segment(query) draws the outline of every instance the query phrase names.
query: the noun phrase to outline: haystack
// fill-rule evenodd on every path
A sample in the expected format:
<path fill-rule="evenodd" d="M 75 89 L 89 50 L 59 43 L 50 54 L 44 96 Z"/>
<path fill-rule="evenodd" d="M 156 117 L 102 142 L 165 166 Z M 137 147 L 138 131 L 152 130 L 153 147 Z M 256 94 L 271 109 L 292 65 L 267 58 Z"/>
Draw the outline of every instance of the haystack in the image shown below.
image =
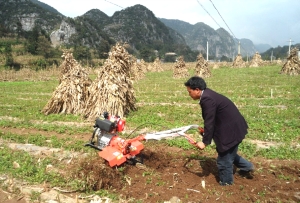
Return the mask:
<path fill-rule="evenodd" d="M 88 73 L 73 57 L 72 53 L 68 50 L 64 50 L 62 57 L 64 58 L 64 62 L 60 66 L 61 70 L 60 83 L 56 89 L 53 93 L 51 98 L 43 109 L 42 112 L 46 115 L 54 113 L 55 114 L 59 113 L 72 114 L 81 114 L 82 110 L 84 107 L 88 96 L 87 91 L 88 87 L 91 85 L 91 81 L 88 77 Z"/>
<path fill-rule="evenodd" d="M 147 68 L 151 70 L 149 71 L 156 72 L 161 72 L 164 70 L 162 68 L 160 59 L 157 57 L 154 61 L 151 67 L 149 67 Z"/>
<path fill-rule="evenodd" d="M 294 75 L 299 75 L 300 73 L 300 62 L 298 56 L 298 50 L 297 48 L 293 48 L 290 53 L 290 54 L 287 59 L 287 61 L 283 66 L 281 70 L 281 74 Z"/>
<path fill-rule="evenodd" d="M 182 56 L 178 57 L 175 63 L 175 65 L 173 69 L 173 78 L 185 78 L 189 76 L 188 69 L 185 64 L 184 58 L 185 57 Z"/>
<path fill-rule="evenodd" d="M 140 60 L 140 64 L 142 68 L 142 69 L 146 74 L 147 71 L 147 67 L 146 62 L 142 59 Z"/>
<path fill-rule="evenodd" d="M 124 47 L 118 43 L 109 51 L 109 56 L 100 70 L 97 77 L 88 89 L 89 95 L 84 112 L 85 117 L 89 120 L 94 120 L 105 112 L 107 112 L 112 115 L 117 115 L 123 117 L 132 110 L 136 110 L 135 104 L 136 100 L 134 95 L 134 91 L 131 78 L 130 80 L 130 70 L 132 63 L 130 59 L 131 57 Z"/>
<path fill-rule="evenodd" d="M 231 67 L 234 68 L 242 68 L 246 67 L 246 64 L 244 60 L 243 62 L 242 56 L 239 54 L 238 54 L 235 59 Z"/>
<path fill-rule="evenodd" d="M 134 57 L 132 57 L 132 65 L 130 69 L 130 71 L 131 79 L 135 81 L 139 80 L 145 77 L 146 68 L 144 63 L 141 63 L 141 61 L 136 61 L 138 60 Z"/>
<path fill-rule="evenodd" d="M 216 61 L 213 65 L 213 69 L 219 69 L 219 63 L 217 62 Z"/>
<path fill-rule="evenodd" d="M 195 69 L 195 75 L 196 75 L 203 78 L 207 78 L 211 76 L 211 72 L 208 66 L 208 62 L 203 58 L 202 54 L 199 54 L 197 57 L 197 61 Z"/>
<path fill-rule="evenodd" d="M 66 76 L 71 73 L 69 72 L 75 67 L 79 66 L 78 62 L 74 59 L 73 54 L 71 48 L 70 50 L 65 49 L 63 52 L 62 58 L 64 58 L 64 60 L 60 66 L 59 65 L 60 72 L 59 83 L 61 83 L 61 82 L 65 76 L 66 74 Z"/>
<path fill-rule="evenodd" d="M 262 61 L 261 56 L 257 51 L 253 56 L 252 61 L 251 59 L 249 67 L 259 67 L 263 65 L 263 59 Z"/>
<path fill-rule="evenodd" d="M 283 63 L 283 62 L 279 57 L 277 61 L 276 59 L 276 64 L 278 65 L 282 65 Z"/>

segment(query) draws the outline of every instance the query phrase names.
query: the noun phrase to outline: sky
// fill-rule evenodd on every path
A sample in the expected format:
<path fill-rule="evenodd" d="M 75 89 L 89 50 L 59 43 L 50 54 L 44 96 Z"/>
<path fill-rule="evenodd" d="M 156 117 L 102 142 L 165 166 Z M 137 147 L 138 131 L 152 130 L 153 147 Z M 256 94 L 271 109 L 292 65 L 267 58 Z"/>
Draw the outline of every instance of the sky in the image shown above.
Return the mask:
<path fill-rule="evenodd" d="M 175 19 L 187 22 L 193 25 L 199 22 L 203 22 L 216 30 L 221 27 L 228 31 L 234 37 L 240 39 L 244 38 L 249 39 L 255 44 L 268 44 L 273 47 L 289 45 L 300 43 L 300 0 L 38 0 L 51 6 L 64 15 L 73 18 L 82 15 L 92 9 L 98 9 L 111 17 L 116 12 L 138 4 L 142 5 L 152 11 L 157 18 Z"/>

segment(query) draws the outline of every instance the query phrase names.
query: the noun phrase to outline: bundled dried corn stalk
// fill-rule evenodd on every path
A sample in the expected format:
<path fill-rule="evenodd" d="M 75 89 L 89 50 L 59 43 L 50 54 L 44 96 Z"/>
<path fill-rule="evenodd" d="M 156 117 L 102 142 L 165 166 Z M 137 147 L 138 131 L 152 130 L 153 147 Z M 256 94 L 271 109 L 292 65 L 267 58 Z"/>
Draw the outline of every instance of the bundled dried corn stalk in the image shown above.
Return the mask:
<path fill-rule="evenodd" d="M 92 81 L 88 77 L 88 72 L 82 67 L 77 63 L 75 59 L 73 59 L 72 53 L 68 52 L 64 52 L 63 57 L 65 57 L 65 60 L 60 67 L 62 68 L 62 73 L 60 79 L 60 83 L 56 89 L 53 93 L 51 98 L 43 109 L 42 112 L 47 115 L 53 113 L 77 114 L 81 114 L 88 96 L 87 91 Z"/>
<path fill-rule="evenodd" d="M 297 48 L 293 48 L 290 53 L 289 58 L 288 56 L 287 61 L 283 66 L 281 70 L 281 74 L 294 75 L 299 75 L 300 73 L 300 62 L 298 56 L 298 50 Z"/>
<path fill-rule="evenodd" d="M 258 67 L 263 65 L 263 60 L 261 58 L 260 54 L 257 52 L 256 52 L 251 61 L 250 62 L 249 68 L 250 67 Z"/>
<path fill-rule="evenodd" d="M 155 68 L 156 72 L 162 72 L 163 70 L 161 63 L 161 60 L 157 57 L 154 62 L 153 64 Z"/>
<path fill-rule="evenodd" d="M 133 62 L 131 67 L 130 70 L 131 79 L 136 81 L 141 79 L 145 77 L 145 72 L 146 72 L 144 64 L 143 65 L 140 61 L 139 63 L 135 57 L 134 56 L 132 60 Z"/>
<path fill-rule="evenodd" d="M 234 68 L 242 68 L 246 67 L 246 64 L 243 60 L 241 55 L 239 54 L 238 54 L 233 63 L 231 67 Z"/>
<path fill-rule="evenodd" d="M 276 60 L 276 64 L 278 65 L 282 65 L 283 63 L 281 59 L 279 58 L 280 59 Z"/>
<path fill-rule="evenodd" d="M 213 69 L 219 69 L 219 63 L 217 62 L 216 61 L 213 65 Z"/>
<path fill-rule="evenodd" d="M 64 75 L 68 75 L 73 68 L 74 67 L 79 66 L 78 62 L 73 58 L 73 54 L 70 48 L 70 50 L 65 49 L 64 51 L 63 49 L 63 53 L 62 58 L 64 58 L 64 59 L 63 63 L 59 66 L 59 68 L 61 71 L 59 81 L 60 84 L 63 79 Z"/>
<path fill-rule="evenodd" d="M 163 71 L 161 64 L 161 62 L 159 58 L 157 57 L 153 63 L 153 65 L 151 71 L 155 72 L 159 72 Z"/>
<path fill-rule="evenodd" d="M 141 58 L 140 63 L 141 67 L 145 74 L 147 71 L 147 66 L 146 62 L 142 59 Z"/>
<path fill-rule="evenodd" d="M 230 67 L 231 66 L 231 62 L 220 62 L 220 67 Z"/>
<path fill-rule="evenodd" d="M 147 68 L 146 68 L 148 72 L 155 72 L 153 70 L 153 66 L 152 65 L 148 63 Z"/>
<path fill-rule="evenodd" d="M 189 76 L 188 70 L 186 66 L 184 61 L 184 57 L 183 56 L 179 56 L 181 57 L 178 57 L 177 62 L 176 60 L 175 66 L 173 70 L 173 78 L 185 78 Z"/>
<path fill-rule="evenodd" d="M 208 62 L 203 58 L 202 54 L 199 54 L 197 57 L 197 61 L 195 69 L 195 75 L 196 75 L 203 78 L 207 78 L 211 76 L 211 72 L 208 66 Z"/>
<path fill-rule="evenodd" d="M 130 58 L 130 56 L 123 46 L 118 43 L 109 51 L 109 56 L 100 70 L 98 75 L 89 88 L 89 95 L 84 112 L 85 117 L 89 120 L 93 120 L 103 114 L 103 112 L 107 112 L 112 115 L 117 115 L 123 117 L 132 110 L 136 110 L 135 103 L 136 101 L 132 84 L 132 80 L 130 78 L 130 68 L 132 64 Z"/>

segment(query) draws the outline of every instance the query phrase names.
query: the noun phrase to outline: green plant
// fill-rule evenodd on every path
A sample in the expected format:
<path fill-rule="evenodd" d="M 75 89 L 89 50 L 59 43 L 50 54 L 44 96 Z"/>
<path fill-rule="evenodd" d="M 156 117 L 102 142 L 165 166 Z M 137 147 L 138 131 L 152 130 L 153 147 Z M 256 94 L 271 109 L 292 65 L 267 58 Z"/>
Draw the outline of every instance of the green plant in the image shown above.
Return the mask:
<path fill-rule="evenodd" d="M 260 191 L 262 192 L 258 192 L 258 195 L 262 197 L 264 197 L 266 193 L 266 191 Z"/>
<path fill-rule="evenodd" d="M 34 202 L 38 201 L 39 203 L 41 201 L 40 192 L 32 191 L 30 195 L 30 201 Z"/>
<path fill-rule="evenodd" d="M 11 174 L 14 178 L 18 178 L 23 179 L 32 183 L 41 183 L 47 181 L 59 183 L 63 183 L 63 178 L 59 174 L 53 173 L 46 173 L 45 169 L 48 164 L 53 163 L 54 160 L 50 158 L 46 158 L 42 160 L 32 157 L 27 153 L 22 152 L 24 151 L 14 151 L 4 146 L 0 152 L 2 158 L 0 161 L 0 173 L 6 173 Z M 20 167 L 14 167 L 11 163 L 12 159 Z"/>
<path fill-rule="evenodd" d="M 25 135 L 13 134 L 9 132 L 5 133 L 3 131 L 0 135 L 1 138 L 6 140 L 7 141 L 11 142 L 26 143 L 32 144 L 40 146 L 45 146 L 53 148 L 59 148 L 63 147 L 65 150 L 74 151 L 91 151 L 91 149 L 89 148 L 84 147 L 84 141 L 76 140 L 75 140 L 71 138 L 64 138 L 60 139 L 56 136 L 47 137 L 40 134 L 33 134 Z"/>
<path fill-rule="evenodd" d="M 164 186 L 166 183 L 163 181 L 158 181 L 158 183 L 157 181 L 155 185 L 158 186 Z"/>
<path fill-rule="evenodd" d="M 147 171 L 145 172 L 143 172 L 142 175 L 143 177 L 148 176 L 149 176 L 153 175 L 153 172 Z"/>
<path fill-rule="evenodd" d="M 125 169 L 125 167 L 119 167 L 116 169 L 120 172 L 123 172 Z"/>
<path fill-rule="evenodd" d="M 290 146 L 290 145 L 282 145 L 277 147 L 273 147 L 262 149 L 261 148 L 258 152 L 257 150 L 257 154 L 267 158 L 275 159 L 273 158 L 282 159 L 290 159 L 299 160 L 300 158 L 300 152 L 299 148 Z"/>
<path fill-rule="evenodd" d="M 171 139 L 166 141 L 169 146 L 174 146 L 185 149 L 191 149 L 195 147 L 189 143 L 185 138 L 177 138 L 175 139 Z"/>
<path fill-rule="evenodd" d="M 282 175 L 284 174 L 280 174 L 279 173 L 278 178 L 286 181 L 288 181 L 292 179 L 288 176 Z"/>
<path fill-rule="evenodd" d="M 252 157 L 255 155 L 257 149 L 256 145 L 246 141 L 244 141 L 239 145 L 239 149 L 243 154 L 244 155 L 247 157 L 251 158 Z"/>
<path fill-rule="evenodd" d="M 97 192 L 96 190 L 94 194 L 99 195 L 101 197 L 107 197 L 111 199 L 112 200 L 119 200 L 119 196 L 118 194 L 114 194 L 113 192 L 106 190 L 98 190 Z"/>
<path fill-rule="evenodd" d="M 146 179 L 146 184 L 151 184 L 152 183 L 152 179 L 153 178 L 149 177 Z"/>

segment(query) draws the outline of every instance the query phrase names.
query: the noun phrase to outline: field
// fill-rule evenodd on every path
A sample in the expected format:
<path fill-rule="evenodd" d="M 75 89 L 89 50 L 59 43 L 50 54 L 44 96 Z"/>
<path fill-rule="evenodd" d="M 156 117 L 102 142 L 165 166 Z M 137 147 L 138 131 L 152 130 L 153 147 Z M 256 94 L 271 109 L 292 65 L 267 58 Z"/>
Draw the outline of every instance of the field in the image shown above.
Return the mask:
<path fill-rule="evenodd" d="M 23 75 L 5 72 L 6 81 L 0 82 L 0 143 L 1 147 L 0 172 L 1 193 L 0 202 L 49 202 L 49 198 L 58 202 L 90 202 L 92 198 L 101 197 L 104 203 L 107 196 L 112 202 L 178 202 L 178 198 L 182 202 L 300 202 L 300 83 L 299 76 L 290 76 L 279 74 L 281 67 L 276 65 L 256 68 L 236 68 L 222 67 L 218 69 L 212 69 L 212 77 L 206 79 L 208 87 L 230 98 L 241 111 L 249 125 L 248 135 L 239 148 L 240 154 L 252 161 L 256 168 L 253 179 L 245 179 L 235 174 L 234 185 L 225 187 L 219 186 L 217 170 L 215 161 L 216 157 L 215 146 L 210 144 L 204 151 L 199 151 L 182 138 L 144 142 L 144 164 L 132 165 L 125 164 L 119 167 L 110 168 L 97 154 L 97 150 L 83 146 L 91 138 L 94 123 L 86 121 L 79 115 L 68 115 L 52 114 L 45 116 L 41 112 L 58 84 L 58 71 L 27 73 Z M 126 130 L 120 136 L 125 138 L 134 137 L 143 132 L 154 132 L 194 124 L 203 125 L 201 110 L 197 102 L 190 98 L 183 83 L 189 78 L 179 79 L 172 79 L 172 64 L 162 64 L 164 72 L 148 72 L 145 78 L 135 82 L 134 86 L 138 109 L 126 116 Z M 188 131 L 190 135 L 197 140 L 201 139 L 195 131 Z M 194 64 L 188 64 L 192 77 Z M 90 77 L 95 78 L 93 70 Z M 205 188 L 201 185 L 205 181 Z"/>

